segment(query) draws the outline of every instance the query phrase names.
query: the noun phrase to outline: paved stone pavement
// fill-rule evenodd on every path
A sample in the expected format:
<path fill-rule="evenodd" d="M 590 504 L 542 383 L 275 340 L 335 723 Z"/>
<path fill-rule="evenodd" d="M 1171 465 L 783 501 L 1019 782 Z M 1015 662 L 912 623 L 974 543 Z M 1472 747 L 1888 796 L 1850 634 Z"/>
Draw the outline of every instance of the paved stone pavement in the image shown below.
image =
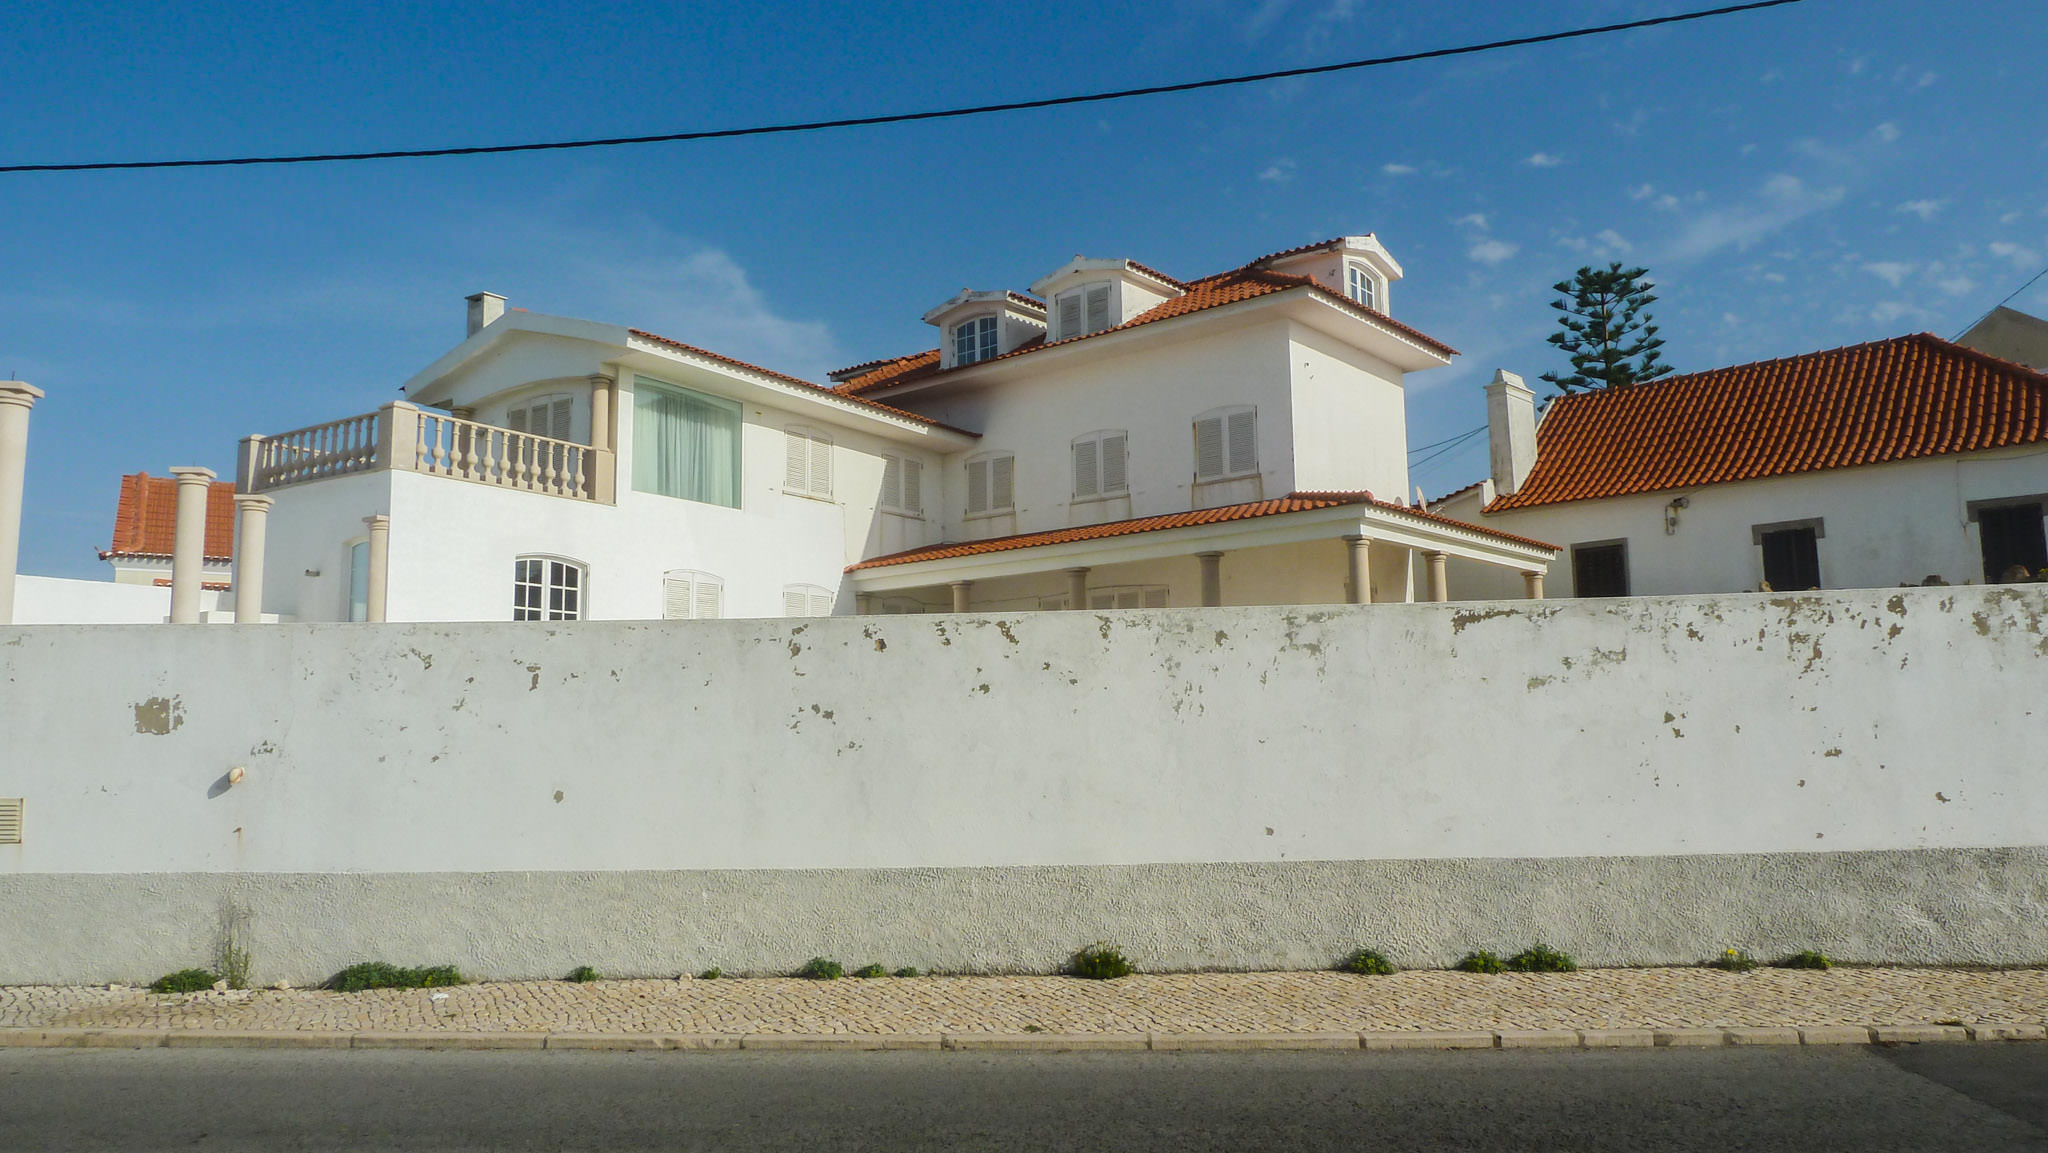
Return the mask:
<path fill-rule="evenodd" d="M 1840 968 L 1825 972 L 1763 969 L 1748 973 L 1674 968 L 1490 975 L 1422 970 L 1377 977 L 1325 972 L 1145 974 L 1104 982 L 1050 976 L 881 978 L 816 981 L 780 978 L 481 983 L 446 989 L 341 993 L 293 989 L 161 995 L 124 987 L 0 987 L 0 1029 L 137 1029 L 185 1031 L 756 1035 L 1023 1034 L 1235 1034 L 1387 1031 L 1656 1030 L 1783 1026 L 2016 1025 L 2029 1037 L 2048 1024 L 2048 970 Z"/>

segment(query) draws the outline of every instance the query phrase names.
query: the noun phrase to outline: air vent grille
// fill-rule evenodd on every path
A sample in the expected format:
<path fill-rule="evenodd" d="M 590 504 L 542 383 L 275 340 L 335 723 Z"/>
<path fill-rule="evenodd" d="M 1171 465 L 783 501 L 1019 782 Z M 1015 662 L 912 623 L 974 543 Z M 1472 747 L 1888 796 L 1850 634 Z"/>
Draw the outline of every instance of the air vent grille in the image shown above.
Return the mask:
<path fill-rule="evenodd" d="M 0 798 L 0 844 L 18 844 L 22 842 L 24 802 L 22 798 Z"/>

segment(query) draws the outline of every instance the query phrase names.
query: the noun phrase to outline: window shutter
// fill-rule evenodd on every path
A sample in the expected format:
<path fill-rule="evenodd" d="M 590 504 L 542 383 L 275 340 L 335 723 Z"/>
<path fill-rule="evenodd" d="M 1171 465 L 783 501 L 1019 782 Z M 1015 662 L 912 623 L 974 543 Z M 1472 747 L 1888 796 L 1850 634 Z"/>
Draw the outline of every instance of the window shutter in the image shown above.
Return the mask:
<path fill-rule="evenodd" d="M 1014 504 L 1013 486 L 1014 476 L 1014 456 L 1002 456 L 992 460 L 991 479 L 991 508 L 1008 508 Z"/>
<path fill-rule="evenodd" d="M 1098 495 L 1100 491 L 1098 460 L 1099 442 L 1091 439 L 1073 444 L 1074 494 L 1075 498 L 1086 498 Z"/>
<path fill-rule="evenodd" d="M 1256 439 L 1255 411 L 1248 411 L 1230 413 L 1227 417 L 1228 426 L 1229 470 L 1231 474 L 1243 474 L 1258 471 Z"/>
<path fill-rule="evenodd" d="M 922 462 L 905 458 L 901 463 L 902 487 L 902 499 L 899 507 L 912 512 L 921 512 L 921 476 Z"/>
<path fill-rule="evenodd" d="M 1100 490 L 1104 493 L 1118 493 L 1126 490 L 1128 486 L 1126 471 L 1126 437 L 1122 433 L 1102 438 L 1100 453 Z"/>
<path fill-rule="evenodd" d="M 799 492 L 808 491 L 810 468 L 808 459 L 810 440 L 802 431 L 792 428 L 785 432 L 786 457 L 785 462 L 785 490 Z"/>
<path fill-rule="evenodd" d="M 1110 289 L 1107 284 L 1086 289 L 1086 331 L 1090 333 L 1096 332 L 1110 327 L 1109 307 L 1110 301 Z"/>
<path fill-rule="evenodd" d="M 695 619 L 719 619 L 722 615 L 722 585 L 711 581 L 700 578 L 695 585 L 693 598 Z"/>
<path fill-rule="evenodd" d="M 808 615 L 816 617 L 831 617 L 835 598 L 831 593 L 821 590 L 810 592 L 808 598 Z"/>
<path fill-rule="evenodd" d="M 830 440 L 820 436 L 812 436 L 809 441 L 809 473 L 808 490 L 812 495 L 829 498 L 832 494 L 832 444 Z"/>
<path fill-rule="evenodd" d="M 903 496 L 903 477 L 905 460 L 892 455 L 884 455 L 884 467 L 879 504 L 885 508 L 908 508 Z"/>
<path fill-rule="evenodd" d="M 664 577 L 663 586 L 664 602 L 663 619 L 668 620 L 690 619 L 692 602 L 693 582 L 687 578 L 675 576 Z"/>
<path fill-rule="evenodd" d="M 1161 588 L 1159 589 L 1145 590 L 1143 597 L 1143 607 L 1150 609 L 1167 607 L 1168 590 Z"/>
<path fill-rule="evenodd" d="M 789 586 L 783 590 L 783 616 L 788 617 L 802 617 L 807 615 L 808 601 L 806 591 L 800 586 Z"/>
<path fill-rule="evenodd" d="M 1077 292 L 1062 295 L 1057 302 L 1058 316 L 1058 331 L 1054 340 L 1067 339 L 1081 334 L 1081 294 Z"/>
<path fill-rule="evenodd" d="M 1195 421 L 1196 476 L 1198 480 L 1207 480 L 1223 475 L 1225 465 L 1223 427 L 1223 417 L 1213 417 Z"/>
<path fill-rule="evenodd" d="M 571 439 L 572 398 L 567 397 L 555 398 L 549 407 L 549 430 L 546 435 L 557 440 L 567 441 Z"/>
<path fill-rule="evenodd" d="M 989 460 L 969 462 L 967 466 L 968 487 L 967 502 L 967 512 L 971 514 L 988 511 L 989 505 Z"/>
<path fill-rule="evenodd" d="M 1114 594 L 1091 594 L 1089 608 L 1094 609 L 1112 609 L 1116 607 Z"/>
<path fill-rule="evenodd" d="M 521 433 L 528 431 L 528 410 L 522 407 L 510 410 L 507 415 L 507 426 L 510 430 Z"/>

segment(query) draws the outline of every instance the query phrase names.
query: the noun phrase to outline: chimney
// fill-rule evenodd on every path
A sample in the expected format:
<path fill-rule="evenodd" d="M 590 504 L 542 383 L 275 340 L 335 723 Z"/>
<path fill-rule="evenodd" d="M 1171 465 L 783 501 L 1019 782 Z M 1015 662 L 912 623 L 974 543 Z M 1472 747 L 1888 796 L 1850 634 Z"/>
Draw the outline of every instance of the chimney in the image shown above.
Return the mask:
<path fill-rule="evenodd" d="M 1498 369 L 1494 380 L 1486 386 L 1488 425 L 1492 482 L 1502 496 L 1519 490 L 1533 468 L 1537 455 L 1534 395 L 1518 375 Z"/>
<path fill-rule="evenodd" d="M 506 297 L 487 292 L 478 292 L 467 297 L 467 335 L 472 336 L 502 316 L 505 310 Z"/>

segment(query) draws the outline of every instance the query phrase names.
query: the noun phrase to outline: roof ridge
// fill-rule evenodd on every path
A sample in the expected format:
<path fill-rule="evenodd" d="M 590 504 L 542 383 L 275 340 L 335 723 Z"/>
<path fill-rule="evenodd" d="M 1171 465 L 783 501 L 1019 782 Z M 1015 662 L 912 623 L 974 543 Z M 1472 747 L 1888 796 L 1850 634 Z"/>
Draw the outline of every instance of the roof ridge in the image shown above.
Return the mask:
<path fill-rule="evenodd" d="M 980 435 L 944 423 L 933 418 L 799 378 L 638 328 L 628 328 L 629 333 L 745 370 L 754 372 L 808 389 L 823 395 L 871 408 L 933 427 L 942 428 L 976 437 Z"/>

